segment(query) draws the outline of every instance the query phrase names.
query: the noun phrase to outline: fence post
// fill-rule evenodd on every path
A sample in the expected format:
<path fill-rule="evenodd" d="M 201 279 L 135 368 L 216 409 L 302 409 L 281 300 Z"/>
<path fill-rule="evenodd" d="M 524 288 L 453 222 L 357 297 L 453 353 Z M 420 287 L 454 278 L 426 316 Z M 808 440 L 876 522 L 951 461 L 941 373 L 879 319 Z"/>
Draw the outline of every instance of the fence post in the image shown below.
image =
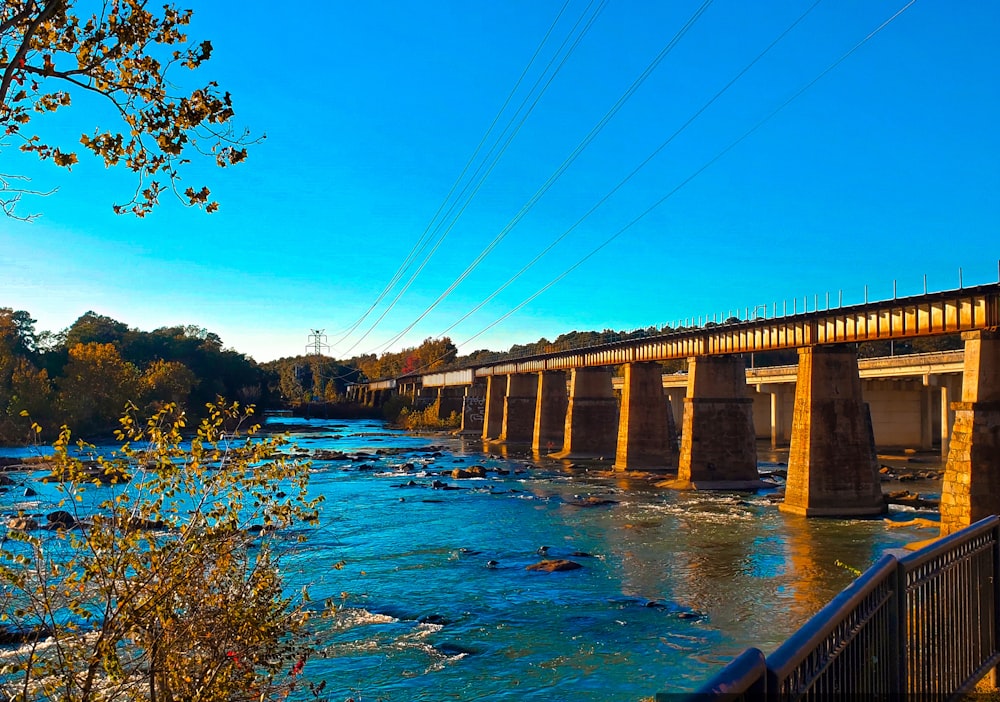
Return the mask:
<path fill-rule="evenodd" d="M 893 674 L 890 695 L 904 697 L 910 693 L 909 684 L 909 673 L 907 667 L 908 639 L 908 617 L 906 575 L 906 569 L 900 559 L 896 558 L 894 591 L 895 605 L 890 627 Z"/>

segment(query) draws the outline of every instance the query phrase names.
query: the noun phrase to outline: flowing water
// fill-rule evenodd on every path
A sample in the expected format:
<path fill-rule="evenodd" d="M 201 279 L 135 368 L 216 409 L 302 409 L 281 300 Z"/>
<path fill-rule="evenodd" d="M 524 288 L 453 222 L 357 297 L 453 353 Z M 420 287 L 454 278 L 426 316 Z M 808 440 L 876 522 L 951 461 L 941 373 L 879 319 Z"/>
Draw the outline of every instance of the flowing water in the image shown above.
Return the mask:
<path fill-rule="evenodd" d="M 350 460 L 315 461 L 310 490 L 326 496 L 320 528 L 304 530 L 305 544 L 290 546 L 285 562 L 291 586 L 309 583 L 313 598 L 343 598 L 343 609 L 325 633 L 322 656 L 306 663 L 306 677 L 325 681 L 329 700 L 641 700 L 659 691 L 688 691 L 748 645 L 770 652 L 852 580 L 851 567 L 863 570 L 888 549 L 934 535 L 914 527 L 891 528 L 882 520 L 806 519 L 781 513 L 766 493 L 678 492 L 655 487 L 654 480 L 613 475 L 607 462 L 584 465 L 484 453 L 482 444 L 448 436 L 418 437 L 386 428 L 380 421 L 280 420 L 302 449 L 369 454 Z M 574 571 L 546 573 L 525 570 L 542 559 L 565 558 L 583 566 Z M 451 470 L 485 465 L 487 478 L 453 479 Z M 6 514 L 17 508 L 17 487 L 0 500 Z M 914 513 L 893 511 L 889 518 L 906 521 Z"/>

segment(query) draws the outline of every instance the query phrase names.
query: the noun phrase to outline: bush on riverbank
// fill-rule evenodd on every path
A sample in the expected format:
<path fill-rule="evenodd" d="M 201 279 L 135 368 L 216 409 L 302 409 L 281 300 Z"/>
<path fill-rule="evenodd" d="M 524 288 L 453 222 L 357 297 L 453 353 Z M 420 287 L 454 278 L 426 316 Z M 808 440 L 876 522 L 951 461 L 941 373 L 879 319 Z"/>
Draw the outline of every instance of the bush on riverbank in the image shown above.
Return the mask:
<path fill-rule="evenodd" d="M 453 412 L 446 418 L 439 418 L 440 409 L 438 400 L 422 410 L 413 410 L 405 408 L 398 414 L 397 424 L 408 430 L 415 431 L 439 430 L 456 429 L 461 426 L 461 417 L 457 412 Z"/>
<path fill-rule="evenodd" d="M 274 537 L 292 525 L 317 524 L 319 500 L 307 497 L 309 465 L 282 455 L 283 437 L 256 437 L 257 427 L 248 425 L 252 411 L 236 405 L 212 404 L 189 445 L 181 443 L 187 417 L 171 404 L 143 423 L 132 408 L 122 419 L 117 450 L 108 456 L 85 444 L 73 445 L 69 429 L 62 429 L 50 461 L 61 498 L 48 518 L 50 530 L 36 528 L 42 515 L 22 515 L 9 521 L 5 540 L 0 541 L 0 605 L 6 633 L 24 632 L 23 647 L 7 653 L 0 668 L 0 691 L 9 699 L 223 700 L 280 698 L 291 690 L 312 651 L 307 593 L 292 598 L 285 592 L 281 568 L 283 554 Z"/>

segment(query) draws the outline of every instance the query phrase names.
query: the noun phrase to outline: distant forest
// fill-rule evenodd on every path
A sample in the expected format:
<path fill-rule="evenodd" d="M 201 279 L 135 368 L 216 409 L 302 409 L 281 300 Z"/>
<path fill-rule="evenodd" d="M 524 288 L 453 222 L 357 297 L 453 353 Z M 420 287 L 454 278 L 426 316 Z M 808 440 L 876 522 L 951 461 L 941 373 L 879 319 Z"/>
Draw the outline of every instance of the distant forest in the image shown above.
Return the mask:
<path fill-rule="evenodd" d="M 26 311 L 0 307 L 0 443 L 23 444 L 31 438 L 33 421 L 43 428 L 42 438 L 48 439 L 64 424 L 83 438 L 105 437 L 115 430 L 126 405 L 131 402 L 142 416 L 173 402 L 195 416 L 218 397 L 256 405 L 259 410 L 292 407 L 306 403 L 344 403 L 349 383 L 466 367 L 508 358 L 547 353 L 650 336 L 676 330 L 652 327 L 626 332 L 570 332 L 550 341 L 545 338 L 501 352 L 478 350 L 461 357 L 450 338 L 426 339 L 420 346 L 378 356 L 371 354 L 340 360 L 315 355 L 291 357 L 260 364 L 240 352 L 225 348 L 219 336 L 198 326 L 165 327 L 146 332 L 94 312 L 86 312 L 68 328 L 56 333 L 36 330 L 35 321 Z M 962 348 L 959 336 L 955 335 L 920 339 L 860 344 L 859 355 L 867 357 Z M 753 363 L 758 366 L 796 363 L 795 350 L 755 353 Z M 665 372 L 684 369 L 684 360 L 663 362 Z"/>

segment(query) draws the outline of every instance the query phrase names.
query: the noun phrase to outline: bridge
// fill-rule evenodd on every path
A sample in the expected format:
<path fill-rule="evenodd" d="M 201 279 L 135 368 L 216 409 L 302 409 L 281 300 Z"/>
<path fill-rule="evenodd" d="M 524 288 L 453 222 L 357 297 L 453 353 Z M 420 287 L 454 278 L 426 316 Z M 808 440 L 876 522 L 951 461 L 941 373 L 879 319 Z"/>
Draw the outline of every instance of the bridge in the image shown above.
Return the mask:
<path fill-rule="evenodd" d="M 999 283 L 777 317 L 718 324 L 588 347 L 515 358 L 449 371 L 411 375 L 352 386 L 353 399 L 377 405 L 392 393 L 406 394 L 419 403 L 436 402 L 442 415 L 461 411 L 463 433 L 488 441 L 525 445 L 555 458 L 615 457 L 615 469 L 677 472 L 670 486 L 679 489 L 749 489 L 759 485 L 756 445 L 762 414 L 768 414 L 767 431 L 776 444 L 787 434 L 790 448 L 784 511 L 807 516 L 877 514 L 884 510 L 874 449 L 876 432 L 906 413 L 916 415 L 920 447 L 930 447 L 935 426 L 948 457 L 941 504 L 942 534 L 950 533 L 1000 509 L 1000 407 L 1000 287 Z M 960 333 L 965 344 L 961 355 L 859 361 L 856 345 L 868 341 L 887 341 Z M 746 369 L 746 355 L 781 349 L 797 349 L 799 364 L 792 368 Z M 903 404 L 881 399 L 872 384 L 893 378 L 917 397 L 917 411 L 902 410 Z M 685 358 L 688 370 L 683 380 L 664 378 L 659 362 Z M 613 368 L 622 369 L 617 396 Z M 885 405 L 874 417 L 870 407 Z"/>

